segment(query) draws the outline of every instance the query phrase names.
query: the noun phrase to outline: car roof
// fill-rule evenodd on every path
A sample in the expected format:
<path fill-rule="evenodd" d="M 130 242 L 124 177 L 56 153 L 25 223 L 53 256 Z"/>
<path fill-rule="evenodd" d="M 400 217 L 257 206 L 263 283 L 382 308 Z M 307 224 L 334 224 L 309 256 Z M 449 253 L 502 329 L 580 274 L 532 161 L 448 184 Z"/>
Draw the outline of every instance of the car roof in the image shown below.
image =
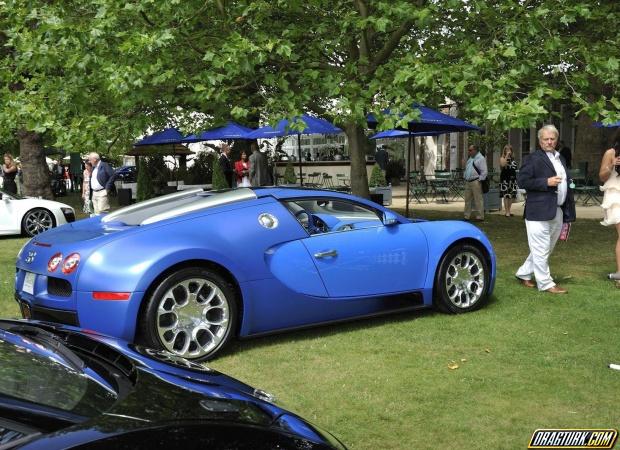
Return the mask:
<path fill-rule="evenodd" d="M 259 199 L 260 198 L 271 196 L 277 199 L 285 199 L 305 197 L 331 197 L 347 199 L 362 200 L 348 194 L 337 191 L 333 191 L 322 189 L 298 187 L 256 187 L 252 188 Z"/>
<path fill-rule="evenodd" d="M 258 187 L 254 188 L 241 188 L 218 191 L 206 191 L 201 188 L 190 189 L 155 198 L 121 208 L 103 217 L 102 223 L 119 221 L 127 225 L 145 225 L 180 216 L 218 206 L 246 201 L 269 198 L 280 200 L 308 198 L 326 198 L 343 199 L 355 201 L 378 210 L 383 210 L 381 206 L 367 200 L 344 193 L 319 189 L 311 189 L 296 187 Z"/>

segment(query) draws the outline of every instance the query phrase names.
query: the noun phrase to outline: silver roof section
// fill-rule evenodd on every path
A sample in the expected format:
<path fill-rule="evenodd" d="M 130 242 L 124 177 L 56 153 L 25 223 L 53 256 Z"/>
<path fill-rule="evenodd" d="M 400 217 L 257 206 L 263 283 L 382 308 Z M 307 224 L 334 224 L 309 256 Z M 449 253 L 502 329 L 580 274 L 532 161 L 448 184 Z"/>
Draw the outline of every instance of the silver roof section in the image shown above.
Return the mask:
<path fill-rule="evenodd" d="M 195 196 L 198 192 L 204 192 L 204 188 L 193 188 L 150 199 L 124 207 L 104 216 L 100 221 L 104 223 L 121 220 L 120 217 L 128 215 L 132 213 L 148 209 L 161 205 L 169 203 L 175 200 L 179 200 Z"/>
<path fill-rule="evenodd" d="M 148 217 L 139 224 L 146 225 L 203 209 L 258 198 L 256 194 L 252 189 L 246 188 L 239 188 L 218 193 L 206 193 L 198 198 L 195 202 L 184 204 Z"/>

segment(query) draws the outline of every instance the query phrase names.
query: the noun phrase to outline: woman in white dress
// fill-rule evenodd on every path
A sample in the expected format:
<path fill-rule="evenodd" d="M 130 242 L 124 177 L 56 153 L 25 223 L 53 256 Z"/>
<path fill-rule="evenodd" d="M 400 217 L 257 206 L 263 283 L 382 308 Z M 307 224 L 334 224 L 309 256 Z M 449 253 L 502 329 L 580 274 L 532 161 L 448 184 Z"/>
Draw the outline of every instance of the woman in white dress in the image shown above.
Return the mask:
<path fill-rule="evenodd" d="M 82 188 L 83 210 L 84 213 L 89 214 L 91 213 L 90 202 L 91 204 L 91 198 L 90 179 L 92 172 L 92 164 L 87 161 L 84 165 L 83 177 Z"/>
<path fill-rule="evenodd" d="M 615 226 L 618 236 L 615 248 L 616 264 L 616 272 L 608 275 L 609 279 L 616 280 L 616 284 L 620 287 L 620 131 L 618 131 L 614 140 L 614 146 L 606 151 L 603 156 L 599 172 L 600 180 L 604 183 L 601 189 L 604 193 L 603 201 L 601 205 L 604 211 L 604 218 L 601 224 L 607 226 Z"/>

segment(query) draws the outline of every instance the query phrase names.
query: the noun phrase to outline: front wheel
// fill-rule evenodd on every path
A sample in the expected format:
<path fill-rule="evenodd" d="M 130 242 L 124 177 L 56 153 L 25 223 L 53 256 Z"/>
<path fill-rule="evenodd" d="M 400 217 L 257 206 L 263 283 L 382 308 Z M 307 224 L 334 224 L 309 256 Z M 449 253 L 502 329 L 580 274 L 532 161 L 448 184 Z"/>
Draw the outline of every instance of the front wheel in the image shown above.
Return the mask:
<path fill-rule="evenodd" d="M 29 237 L 32 237 L 50 229 L 55 226 L 55 222 L 54 217 L 50 211 L 42 208 L 36 208 L 27 212 L 22 219 L 22 232 Z"/>
<path fill-rule="evenodd" d="M 438 309 L 447 313 L 461 313 L 475 310 L 483 306 L 488 299 L 488 292 L 490 281 L 490 271 L 488 264 L 481 251 L 475 246 L 468 244 L 457 244 L 446 253 L 439 264 L 435 280 L 435 304 Z"/>
<path fill-rule="evenodd" d="M 237 317 L 237 305 L 233 287 L 217 273 L 201 268 L 186 268 L 171 274 L 158 285 L 148 300 L 141 322 L 141 331 L 146 345 L 156 349 L 162 349 L 190 360 L 199 361 L 208 359 L 220 351 L 234 334 Z"/>

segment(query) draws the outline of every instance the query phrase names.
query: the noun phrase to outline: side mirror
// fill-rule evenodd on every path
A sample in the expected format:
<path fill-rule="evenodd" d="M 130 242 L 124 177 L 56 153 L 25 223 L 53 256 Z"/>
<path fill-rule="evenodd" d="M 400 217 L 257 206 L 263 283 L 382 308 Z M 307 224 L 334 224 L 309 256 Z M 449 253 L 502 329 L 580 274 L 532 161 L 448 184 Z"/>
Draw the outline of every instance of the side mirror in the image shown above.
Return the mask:
<path fill-rule="evenodd" d="M 395 225 L 399 223 L 397 216 L 393 213 L 389 211 L 385 212 L 384 212 L 382 220 L 384 226 L 391 226 Z"/>

